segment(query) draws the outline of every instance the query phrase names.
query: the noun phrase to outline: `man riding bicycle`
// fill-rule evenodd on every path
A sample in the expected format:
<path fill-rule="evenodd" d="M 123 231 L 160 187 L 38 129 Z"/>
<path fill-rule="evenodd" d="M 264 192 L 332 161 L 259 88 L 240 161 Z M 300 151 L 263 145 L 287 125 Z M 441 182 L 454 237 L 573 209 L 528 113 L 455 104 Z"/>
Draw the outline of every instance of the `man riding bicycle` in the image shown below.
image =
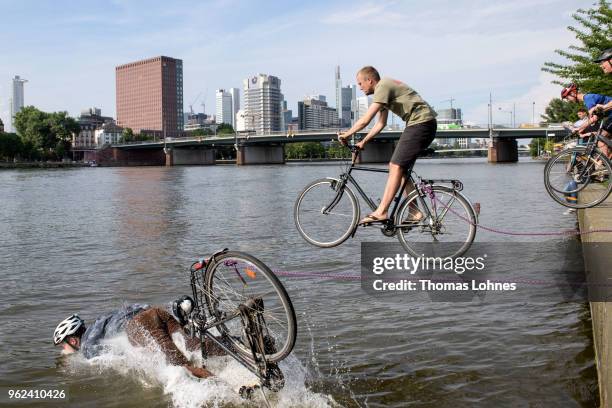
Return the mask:
<path fill-rule="evenodd" d="M 605 106 L 612 103 L 612 97 L 598 94 L 584 94 L 579 92 L 576 84 L 572 83 L 566 87 L 561 92 L 561 98 L 566 99 L 571 102 L 582 102 L 590 112 L 592 112 L 591 116 L 577 129 L 577 133 L 581 135 L 592 132 L 597 131 L 596 123 L 600 118 L 595 111 L 598 106 Z M 607 121 L 603 124 L 602 135 L 609 138 L 612 133 L 612 111 L 603 120 Z M 598 142 L 598 146 L 602 153 L 611 159 L 612 155 L 606 144 L 602 142 Z"/>
<path fill-rule="evenodd" d="M 367 95 L 373 95 L 372 103 L 365 115 L 361 118 L 347 131 L 337 136 L 341 143 L 346 144 L 348 138 L 365 128 L 378 113 L 378 120 L 374 127 L 370 130 L 363 140 L 356 144 L 359 149 L 363 149 L 367 143 L 383 130 L 386 125 L 389 110 L 399 116 L 406 122 L 406 126 L 393 153 L 389 166 L 389 174 L 382 199 L 376 210 L 361 220 L 360 224 L 369 224 L 375 222 L 384 222 L 388 217 L 388 209 L 399 187 L 406 172 L 412 169 L 419 153 L 430 145 L 435 137 L 437 127 L 436 114 L 432 107 L 422 99 L 418 93 L 400 81 L 385 77 L 381 79 L 377 70 L 371 66 L 367 66 L 358 71 L 356 78 L 358 86 Z M 424 216 L 416 209 L 411 215 L 414 219 L 405 220 L 417 222 Z M 414 185 L 407 185 L 406 194 L 413 190 Z"/>

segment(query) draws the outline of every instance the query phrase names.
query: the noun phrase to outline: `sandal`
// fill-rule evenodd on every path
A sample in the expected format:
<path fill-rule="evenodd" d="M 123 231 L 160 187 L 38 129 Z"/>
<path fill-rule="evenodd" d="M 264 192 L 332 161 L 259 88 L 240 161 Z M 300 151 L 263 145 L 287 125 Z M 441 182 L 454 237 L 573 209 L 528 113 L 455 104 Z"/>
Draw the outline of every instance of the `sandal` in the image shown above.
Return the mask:
<path fill-rule="evenodd" d="M 368 225 L 374 223 L 380 222 L 382 223 L 387 221 L 390 219 L 376 216 L 373 213 L 368 215 L 360 221 L 358 225 Z"/>

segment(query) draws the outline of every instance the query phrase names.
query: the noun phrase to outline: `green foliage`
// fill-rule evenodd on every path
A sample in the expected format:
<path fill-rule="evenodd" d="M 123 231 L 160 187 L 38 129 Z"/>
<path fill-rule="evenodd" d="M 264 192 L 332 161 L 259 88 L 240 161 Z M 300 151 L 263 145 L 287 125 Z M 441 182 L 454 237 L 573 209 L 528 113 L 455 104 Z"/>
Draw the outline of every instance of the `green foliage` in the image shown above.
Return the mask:
<path fill-rule="evenodd" d="M 68 116 L 67 112 L 59 112 L 47 113 L 39 110 L 32 106 L 27 106 L 15 115 L 15 126 L 24 146 L 23 152 L 26 157 L 33 158 L 38 158 L 61 159 L 70 148 L 70 142 L 72 135 L 80 131 L 80 126 L 76 120 Z"/>
<path fill-rule="evenodd" d="M 122 131 L 121 142 L 124 143 L 128 143 L 134 141 L 134 134 L 132 129 L 130 128 L 126 128 Z"/>
<path fill-rule="evenodd" d="M 213 135 L 214 132 L 210 129 L 207 128 L 203 129 L 197 129 L 191 132 L 191 136 L 197 137 L 200 136 L 206 136 Z"/>
<path fill-rule="evenodd" d="M 285 146 L 285 153 L 287 158 L 290 159 L 321 158 L 325 157 L 325 148 L 318 142 L 301 142 L 297 143 L 290 143 Z"/>
<path fill-rule="evenodd" d="M 218 125 L 216 131 L 217 134 L 233 134 L 236 132 L 235 131 L 231 124 L 223 123 L 222 123 Z"/>
<path fill-rule="evenodd" d="M 579 103 L 564 101 L 559 98 L 554 98 L 545 109 L 545 114 L 541 116 L 545 123 L 560 123 L 566 121 L 576 122 L 578 119 L 577 113 L 579 108 L 584 107 L 581 103 Z"/>
<path fill-rule="evenodd" d="M 327 154 L 329 158 L 350 158 L 351 156 L 351 152 L 337 141 L 332 141 L 330 145 L 327 150 Z"/>
<path fill-rule="evenodd" d="M 0 133 L 0 159 L 11 160 L 23 153 L 24 147 L 23 143 L 21 139 L 17 134 L 13 133 Z"/>
<path fill-rule="evenodd" d="M 546 138 L 535 138 L 531 140 L 529 146 L 529 150 L 531 157 L 536 157 L 540 154 L 545 152 L 552 153 L 554 146 L 555 141 L 551 139 L 547 141 Z"/>
<path fill-rule="evenodd" d="M 598 0 L 590 10 L 578 9 L 572 16 L 576 22 L 576 26 L 569 26 L 568 30 L 573 32 L 579 44 L 569 46 L 567 50 L 555 50 L 555 52 L 568 60 L 568 64 L 563 64 L 551 62 L 546 62 L 542 70 L 553 74 L 558 77 L 553 83 L 562 84 L 573 82 L 577 83 L 582 93 L 597 93 L 607 95 L 612 95 L 612 81 L 604 74 L 599 65 L 593 62 L 605 49 L 612 47 L 612 11 L 608 0 Z"/>

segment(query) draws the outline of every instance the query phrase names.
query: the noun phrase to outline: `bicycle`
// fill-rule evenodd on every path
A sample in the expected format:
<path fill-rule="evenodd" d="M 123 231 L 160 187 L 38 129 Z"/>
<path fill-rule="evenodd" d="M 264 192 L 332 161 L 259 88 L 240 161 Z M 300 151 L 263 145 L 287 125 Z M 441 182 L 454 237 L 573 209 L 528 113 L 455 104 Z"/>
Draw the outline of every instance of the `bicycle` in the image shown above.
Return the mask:
<path fill-rule="evenodd" d="M 578 146 L 563 150 L 551 158 L 546 164 L 544 170 L 544 182 L 547 192 L 556 202 L 569 208 L 580 209 L 593 207 L 606 200 L 612 191 L 612 184 L 610 179 L 612 174 L 612 166 L 609 159 L 597 147 L 598 142 L 602 142 L 612 148 L 612 142 L 606 137 L 602 135 L 604 120 L 601 120 L 597 132 L 592 132 L 585 146 Z M 584 191 L 588 185 L 593 187 L 588 191 Z"/>
<path fill-rule="evenodd" d="M 193 336 L 199 337 L 203 360 L 208 356 L 203 342 L 208 338 L 260 379 L 261 386 L 276 391 L 283 387 L 284 380 L 276 364 L 288 356 L 295 345 L 297 330 L 295 311 L 286 290 L 276 276 L 264 263 L 252 256 L 245 253 L 225 249 L 215 252 L 209 259 L 201 259 L 190 266 L 190 282 L 195 306 L 187 318 L 186 330 Z"/>
<path fill-rule="evenodd" d="M 381 232 L 388 237 L 397 236 L 404 249 L 411 255 L 416 257 L 424 255 L 427 250 L 433 256 L 448 257 L 459 257 L 468 250 L 475 237 L 477 224 L 477 215 L 470 201 L 461 193 L 464 185 L 457 179 L 423 179 L 412 170 L 407 170 L 402 185 L 393 201 L 394 205 L 387 220 L 382 223 Z M 361 166 L 356 164 L 360 151 L 356 146 L 347 146 L 352 153 L 351 165 L 337 178 L 324 178 L 315 180 L 306 186 L 297 198 L 294 207 L 294 219 L 298 232 L 310 244 L 323 248 L 335 247 L 355 235 L 360 217 L 360 205 L 355 193 L 348 184 L 352 184 L 365 203 L 373 212 L 378 206 L 367 195 L 351 174 L 355 170 L 370 172 L 388 173 L 388 169 Z M 434 149 L 425 149 L 418 156 L 433 153 Z M 411 191 L 406 190 L 411 182 L 416 188 Z M 407 196 L 402 199 L 405 191 Z"/>

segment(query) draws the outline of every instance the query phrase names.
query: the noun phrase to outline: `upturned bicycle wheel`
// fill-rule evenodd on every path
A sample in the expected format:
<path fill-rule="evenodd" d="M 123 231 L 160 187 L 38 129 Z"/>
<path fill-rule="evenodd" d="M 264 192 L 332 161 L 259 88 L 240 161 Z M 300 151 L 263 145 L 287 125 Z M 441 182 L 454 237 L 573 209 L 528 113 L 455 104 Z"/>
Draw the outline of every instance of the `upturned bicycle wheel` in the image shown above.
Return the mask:
<path fill-rule="evenodd" d="M 360 214 L 358 202 L 353 192 L 346 186 L 340 188 L 341 184 L 340 180 L 328 178 L 312 181 L 299 195 L 294 206 L 294 219 L 297 230 L 306 241 L 316 246 L 325 248 L 337 246 L 343 242 L 350 236 L 358 222 Z"/>
<path fill-rule="evenodd" d="M 432 186 L 433 197 L 427 195 L 421 201 L 416 191 L 412 192 L 401 205 L 396 216 L 395 223 L 398 228 L 398 239 L 407 252 L 414 257 L 424 256 L 429 257 L 453 258 L 461 256 L 469 249 L 475 237 L 477 225 L 477 218 L 469 201 L 460 193 L 450 188 L 443 186 Z"/>
<path fill-rule="evenodd" d="M 239 306 L 245 304 L 249 299 L 262 298 L 264 306 L 263 317 L 266 327 L 262 330 L 270 347 L 265 352 L 267 361 L 275 363 L 282 360 L 292 351 L 296 340 L 297 326 L 295 312 L 289 297 L 284 287 L 274 274 L 265 264 L 254 257 L 245 253 L 233 251 L 228 251 L 217 256 L 209 262 L 215 262 L 206 269 L 205 282 L 205 288 L 198 288 L 206 301 L 207 309 L 215 322 L 228 317 L 237 312 Z M 232 344 L 235 350 L 251 361 L 252 357 L 242 322 L 240 318 L 235 318 L 215 327 Z"/>
<path fill-rule="evenodd" d="M 597 150 L 591 155 L 587 154 L 587 150 L 582 147 L 578 147 L 565 150 L 552 157 L 546 165 L 544 171 L 544 182 L 546 190 L 555 201 L 567 207 L 579 209 L 593 207 L 604 201 L 609 195 L 612 190 L 611 178 L 612 170 L 609 160 Z"/>

